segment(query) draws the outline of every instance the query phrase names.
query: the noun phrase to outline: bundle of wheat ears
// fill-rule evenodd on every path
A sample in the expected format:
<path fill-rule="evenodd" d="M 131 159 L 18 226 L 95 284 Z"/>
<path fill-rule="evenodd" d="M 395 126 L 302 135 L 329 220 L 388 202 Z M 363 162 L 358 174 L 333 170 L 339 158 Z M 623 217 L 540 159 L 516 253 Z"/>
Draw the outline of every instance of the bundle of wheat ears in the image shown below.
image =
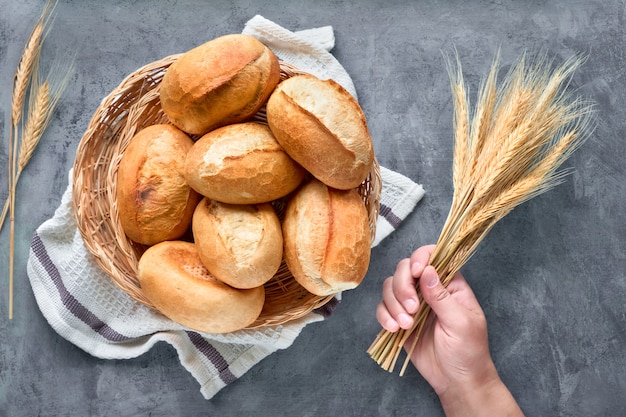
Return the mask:
<path fill-rule="evenodd" d="M 39 60 L 44 40 L 50 24 L 55 4 L 48 2 L 33 29 L 25 46 L 14 77 L 13 86 L 8 154 L 8 196 L 0 216 L 0 231 L 8 212 L 10 221 L 9 294 L 9 319 L 13 316 L 14 246 L 15 224 L 16 191 L 18 180 L 24 169 L 30 160 L 44 132 L 47 127 L 60 96 L 67 83 L 71 65 L 67 61 L 63 64 L 52 68 L 48 77 L 42 78 L 40 71 Z"/>
<path fill-rule="evenodd" d="M 474 109 L 472 113 L 457 54 L 456 70 L 448 63 L 454 107 L 454 144 L 452 174 L 453 196 L 450 211 L 430 259 L 445 286 L 474 253 L 478 246 L 495 224 L 518 205 L 552 188 L 562 182 L 568 171 L 557 169 L 589 135 L 592 129 L 593 109 L 590 102 L 574 95 L 569 86 L 573 72 L 582 62 L 582 57 L 575 56 L 555 68 L 543 53 L 532 61 L 524 54 L 506 75 L 502 83 L 497 83 L 499 56 L 495 59 L 488 75 L 481 85 Z M 430 309 L 423 300 L 418 288 L 420 304 L 412 329 L 390 332 L 383 329 L 367 351 L 383 369 L 392 373 L 403 346 L 408 354 L 399 375 L 404 374 L 412 353 L 426 324 Z"/>

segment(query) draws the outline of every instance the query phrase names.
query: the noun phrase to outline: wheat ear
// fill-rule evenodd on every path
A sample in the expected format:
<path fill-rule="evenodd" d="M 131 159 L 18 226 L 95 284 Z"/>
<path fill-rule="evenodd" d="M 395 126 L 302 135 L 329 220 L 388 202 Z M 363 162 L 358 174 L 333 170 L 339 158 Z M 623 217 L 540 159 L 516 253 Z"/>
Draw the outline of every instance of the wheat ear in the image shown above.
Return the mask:
<path fill-rule="evenodd" d="M 10 203 L 11 197 L 13 178 L 15 175 L 15 156 L 17 144 L 19 143 L 19 124 L 22 118 L 25 99 L 32 76 L 33 70 L 37 65 L 40 54 L 43 41 L 45 17 L 49 6 L 48 3 L 41 16 L 33 28 L 24 48 L 14 76 L 11 109 L 11 118 L 9 139 L 8 162 L 8 186 L 9 194 L 5 203 L 0 220 L 0 231 L 5 220 Z"/>

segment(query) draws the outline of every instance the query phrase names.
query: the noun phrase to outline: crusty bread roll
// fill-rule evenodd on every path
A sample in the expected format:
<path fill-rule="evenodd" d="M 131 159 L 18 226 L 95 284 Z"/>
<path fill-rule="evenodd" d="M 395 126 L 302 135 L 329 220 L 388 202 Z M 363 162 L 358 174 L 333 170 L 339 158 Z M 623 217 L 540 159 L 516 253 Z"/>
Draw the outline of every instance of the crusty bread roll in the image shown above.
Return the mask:
<path fill-rule="evenodd" d="M 266 110 L 268 123 L 276 138 L 288 154 L 319 180 L 334 188 L 341 189 L 355 188 L 365 180 L 372 167 L 374 159 L 373 145 L 362 109 L 354 98 L 342 87 L 332 80 L 323 80 L 311 75 L 297 75 L 280 83 L 269 98 Z"/>
<path fill-rule="evenodd" d="M 242 121 L 255 114 L 266 101 L 280 79 L 280 66 L 277 58 L 272 51 L 254 37 L 241 34 L 230 34 L 213 39 L 181 55 L 167 70 L 161 83 L 160 94 L 162 109 L 172 123 L 190 134 L 203 134 L 216 127 Z"/>
<path fill-rule="evenodd" d="M 185 167 L 185 173 L 188 183 L 199 193 L 212 199 L 233 204 L 254 204 L 274 200 L 286 195 L 295 189 L 304 178 L 306 171 L 290 157 L 278 143 L 266 125 L 252 122 L 227 125 L 209 132 L 196 142 L 187 155 Z"/>
<path fill-rule="evenodd" d="M 364 203 L 356 190 L 339 190 L 328 187 L 316 179 L 312 179 L 301 187 L 288 202 L 283 221 L 284 256 L 288 267 L 297 282 L 310 292 L 317 295 L 324 296 L 355 288 L 361 283 L 369 267 L 370 255 L 370 232 L 368 216 Z"/>
<path fill-rule="evenodd" d="M 271 204 L 265 203 L 254 205 L 234 205 L 222 203 L 205 198 L 198 204 L 193 217 L 193 234 L 200 258 L 209 271 L 220 280 L 236 288 L 253 288 L 264 284 L 274 276 L 282 262 L 283 242 L 280 222 Z"/>
<path fill-rule="evenodd" d="M 192 138 L 177 128 L 170 125 L 159 124 L 147 127 L 141 130 L 132 138 L 124 152 L 118 167 L 116 196 L 121 224 L 124 231 L 131 240 L 146 245 L 150 245 L 166 240 L 176 239 L 183 235 L 189 228 L 194 210 L 201 197 L 187 184 L 184 175 L 184 161 L 187 153 L 193 144 Z"/>
<path fill-rule="evenodd" d="M 226 333 L 242 329 L 253 323 L 261 313 L 265 298 L 264 286 L 243 290 L 233 288 L 212 276 L 201 262 L 194 243 L 181 241 L 166 241 L 148 248 L 141 257 L 138 264 L 138 278 L 143 292 L 146 296 L 163 315 L 184 326 L 197 331 L 212 333 Z"/>

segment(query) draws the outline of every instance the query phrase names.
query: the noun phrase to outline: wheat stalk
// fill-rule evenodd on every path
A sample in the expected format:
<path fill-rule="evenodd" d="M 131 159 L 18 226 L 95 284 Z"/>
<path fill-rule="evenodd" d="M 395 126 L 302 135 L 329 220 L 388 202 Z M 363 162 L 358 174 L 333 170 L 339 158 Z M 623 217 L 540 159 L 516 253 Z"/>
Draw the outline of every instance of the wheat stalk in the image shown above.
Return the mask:
<path fill-rule="evenodd" d="M 454 72 L 448 64 L 453 96 L 455 138 L 453 160 L 453 181 L 454 193 L 449 213 L 430 259 L 445 286 L 475 252 L 480 243 L 497 222 L 519 205 L 561 183 L 568 172 L 557 170 L 591 133 L 592 104 L 574 96 L 567 87 L 574 71 L 583 61 L 581 57 L 575 56 L 553 70 L 545 55 L 540 56 L 530 65 L 524 53 L 509 72 L 498 89 L 496 85 L 496 72 L 500 55 L 495 58 L 488 76 L 482 85 L 471 123 L 467 122 L 468 102 L 457 55 L 458 71 Z M 392 333 L 383 329 L 368 349 L 370 356 L 387 371 L 392 372 L 403 347 L 407 350 L 407 357 L 399 374 L 403 375 L 429 315 L 430 307 L 424 302 L 418 287 L 420 306 L 412 328 Z"/>
<path fill-rule="evenodd" d="M 52 18 L 52 14 L 56 4 L 48 1 L 43 11 L 35 25 L 27 41 L 15 73 L 13 87 L 9 141 L 9 157 L 8 170 L 9 194 L 0 218 L 0 230 L 8 212 L 10 220 L 9 304 L 9 319 L 13 317 L 13 298 L 15 235 L 15 205 L 17 182 L 22 172 L 30 160 L 49 122 L 55 107 L 69 79 L 71 63 L 65 61 L 66 71 L 60 71 L 58 66 L 53 68 L 48 79 L 42 81 L 39 75 L 39 61 L 44 40 Z M 29 98 L 27 119 L 24 121 L 24 108 L 27 94 Z"/>
<path fill-rule="evenodd" d="M 5 203 L 0 219 L 0 231 L 3 224 L 10 206 L 11 192 L 13 180 L 16 174 L 16 168 L 17 148 L 20 141 L 20 123 L 22 120 L 27 93 L 33 77 L 33 73 L 38 65 L 41 51 L 46 33 L 46 27 L 49 25 L 55 5 L 48 1 L 42 13 L 33 28 L 23 50 L 14 75 L 11 108 L 11 118 L 9 139 L 8 162 L 8 179 L 9 195 Z"/>
<path fill-rule="evenodd" d="M 8 154 L 8 186 L 9 194 L 5 203 L 0 220 L 0 231 L 3 224 L 10 206 L 11 194 L 13 179 L 15 175 L 15 156 L 17 144 L 19 143 L 19 124 L 22 118 L 25 99 L 32 75 L 32 73 L 38 62 L 43 41 L 44 27 L 45 18 L 49 5 L 48 3 L 42 14 L 31 32 L 24 48 L 14 76 L 11 109 L 11 117 Z"/>

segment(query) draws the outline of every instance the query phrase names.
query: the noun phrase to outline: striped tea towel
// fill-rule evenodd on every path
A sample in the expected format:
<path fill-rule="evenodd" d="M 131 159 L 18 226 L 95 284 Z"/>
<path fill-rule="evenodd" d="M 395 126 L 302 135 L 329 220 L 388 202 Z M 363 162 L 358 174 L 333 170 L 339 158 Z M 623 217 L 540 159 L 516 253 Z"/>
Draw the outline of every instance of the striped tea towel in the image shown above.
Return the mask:
<path fill-rule="evenodd" d="M 54 215 L 37 229 L 32 239 L 27 268 L 31 285 L 40 310 L 51 326 L 58 334 L 85 351 L 98 358 L 115 359 L 133 358 L 145 353 L 157 342 L 164 341 L 175 347 L 182 365 L 199 381 L 201 394 L 209 400 L 221 389 L 233 382 L 261 360 L 277 350 L 289 347 L 307 324 L 323 320 L 330 315 L 339 302 L 339 296 L 323 307 L 298 320 L 282 325 L 219 335 L 199 333 L 183 327 L 137 302 L 118 288 L 100 268 L 85 247 L 77 227 L 71 201 L 72 175 L 70 171 L 68 186 Z M 258 37 L 271 48 L 275 48 L 280 58 L 303 69 L 340 80 L 349 89 L 354 90 L 350 78 L 328 51 L 335 45 L 331 27 L 293 33 L 257 15 L 246 26 L 246 31 Z M 400 223 L 413 209 L 424 193 L 422 187 L 400 174 L 381 167 L 382 186 L 381 207 L 375 245 L 397 228 Z"/>

